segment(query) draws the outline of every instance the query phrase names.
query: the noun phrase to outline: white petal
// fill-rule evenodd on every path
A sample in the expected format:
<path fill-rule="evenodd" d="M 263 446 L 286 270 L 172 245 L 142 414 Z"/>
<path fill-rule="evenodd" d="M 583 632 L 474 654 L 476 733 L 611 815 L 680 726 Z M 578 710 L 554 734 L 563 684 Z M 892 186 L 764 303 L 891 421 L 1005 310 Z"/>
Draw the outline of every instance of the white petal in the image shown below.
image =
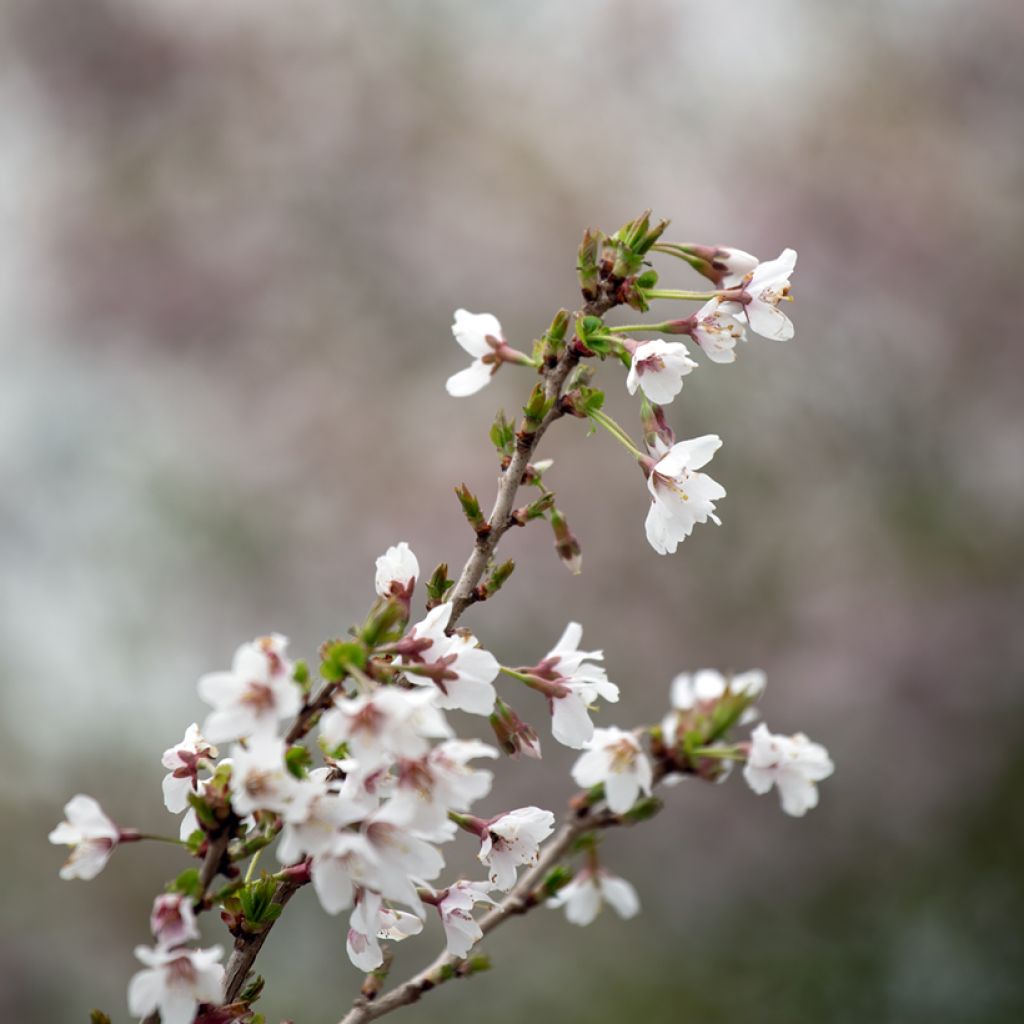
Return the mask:
<path fill-rule="evenodd" d="M 631 918 L 639 912 L 640 906 L 639 899 L 634 887 L 624 879 L 608 875 L 601 875 L 601 894 L 623 919 Z"/>
<path fill-rule="evenodd" d="M 493 367 L 477 359 L 467 368 L 449 377 L 446 382 L 446 389 L 449 395 L 456 397 L 466 397 L 479 391 L 489 383 L 493 374 Z"/>

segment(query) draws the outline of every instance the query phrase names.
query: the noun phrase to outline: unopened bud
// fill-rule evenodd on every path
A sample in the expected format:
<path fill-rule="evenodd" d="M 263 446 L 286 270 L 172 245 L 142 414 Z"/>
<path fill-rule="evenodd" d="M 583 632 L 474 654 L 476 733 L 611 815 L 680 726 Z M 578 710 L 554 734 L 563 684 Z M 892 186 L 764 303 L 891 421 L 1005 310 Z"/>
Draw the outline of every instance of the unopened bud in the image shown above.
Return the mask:
<path fill-rule="evenodd" d="M 538 759 L 541 757 L 540 744 L 537 734 L 533 728 L 521 720 L 512 707 L 498 697 L 489 720 L 500 748 L 508 755 L 516 758 L 522 755 Z"/>
<path fill-rule="evenodd" d="M 466 518 L 478 537 L 485 536 L 490 532 L 490 526 L 483 514 L 477 497 L 471 493 L 465 482 L 454 490 L 459 500 Z"/>
<path fill-rule="evenodd" d="M 564 515 L 559 509 L 553 507 L 550 518 L 555 537 L 555 547 L 558 557 L 574 576 L 580 574 L 582 561 L 581 548 L 578 540 L 572 532 Z"/>
<path fill-rule="evenodd" d="M 658 440 L 669 447 L 675 444 L 674 432 L 667 421 L 662 407 L 649 401 L 645 396 L 641 406 L 641 420 L 643 428 L 644 440 L 650 450 L 656 450 Z"/>

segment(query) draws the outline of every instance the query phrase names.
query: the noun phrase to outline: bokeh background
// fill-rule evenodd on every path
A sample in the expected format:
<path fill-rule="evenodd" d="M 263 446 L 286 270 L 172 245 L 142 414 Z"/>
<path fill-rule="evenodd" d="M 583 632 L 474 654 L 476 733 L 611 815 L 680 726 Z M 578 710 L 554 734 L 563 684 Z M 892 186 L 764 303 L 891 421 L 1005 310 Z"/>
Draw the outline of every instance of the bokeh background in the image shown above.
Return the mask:
<path fill-rule="evenodd" d="M 734 244 L 769 258 L 788 245 L 798 249 L 794 343 L 749 342 L 732 367 L 702 363 L 669 413 L 680 437 L 716 431 L 726 439 L 712 472 L 728 489 L 721 528 L 700 527 L 674 558 L 658 558 L 643 540 L 644 480 L 612 442 L 567 421 L 545 440 L 553 484 L 584 546 L 584 576 L 566 574 L 539 524 L 506 540 L 520 567 L 501 597 L 465 620 L 502 659 L 521 664 L 544 654 L 570 615 L 580 620 L 624 694 L 609 720 L 625 724 L 659 717 L 674 673 L 703 666 L 766 669 L 768 724 L 825 741 L 839 766 L 816 812 L 797 822 L 741 784 L 680 786 L 644 831 L 608 837 L 607 863 L 637 884 L 645 913 L 625 924 L 607 915 L 585 931 L 544 910 L 487 941 L 499 968 L 402 1011 L 404 1021 L 534 1020 L 999 1024 L 1024 1020 L 1022 669 L 1024 360 L 1019 315 L 1024 237 L 1024 6 L 1014 0 L 744 3 L 540 3 L 6 0 L 0 3 L 0 633 L 0 802 L 4 817 L 0 1017 L 26 1024 L 84 1020 L 93 1005 L 123 1021 L 132 945 L 147 940 L 148 898 L 181 865 L 174 851 L 126 847 L 95 883 L 61 883 L 46 836 L 72 792 L 93 792 L 120 823 L 173 831 L 161 803 L 159 754 L 201 713 L 194 681 L 253 635 L 278 629 L 302 656 L 361 616 L 371 598 L 373 558 L 397 539 L 408 539 L 424 564 L 461 564 L 471 544 L 451 491 L 463 479 L 489 502 L 496 471 L 486 432 L 496 406 L 515 409 L 530 382 L 508 368 L 478 397 L 448 400 L 442 382 L 465 363 L 448 330 L 456 306 L 498 314 L 511 341 L 527 347 L 559 306 L 575 304 L 574 256 L 584 226 L 614 228 L 646 206 L 673 220 L 674 239 Z M 359 984 L 343 953 L 343 919 L 329 919 L 302 893 L 263 954 L 268 1021 L 335 1022 Z M 546 762 L 514 764 L 491 802 L 562 804 L 572 756 L 548 743 Z M 613 412 L 633 424 L 632 405 L 613 366 L 602 370 Z M 401 974 L 431 955 L 422 939 L 398 951 Z M 682 264 L 664 262 L 663 283 L 700 287 Z M 546 731 L 542 705 L 516 701 Z"/>

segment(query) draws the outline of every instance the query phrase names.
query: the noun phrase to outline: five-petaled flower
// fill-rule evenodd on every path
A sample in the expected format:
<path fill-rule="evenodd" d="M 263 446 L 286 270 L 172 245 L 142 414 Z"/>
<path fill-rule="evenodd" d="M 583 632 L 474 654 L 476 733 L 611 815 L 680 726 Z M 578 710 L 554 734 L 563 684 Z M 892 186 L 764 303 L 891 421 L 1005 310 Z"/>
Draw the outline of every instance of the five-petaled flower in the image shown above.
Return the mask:
<path fill-rule="evenodd" d="M 810 740 L 802 733 L 789 736 L 772 734 L 762 722 L 752 733 L 750 748 L 743 774 L 751 789 L 758 794 L 765 794 L 775 785 L 778 789 L 783 810 L 793 816 L 802 816 L 819 802 L 816 783 L 829 777 L 834 772 L 834 766 L 825 747 Z"/>
<path fill-rule="evenodd" d="M 718 482 L 698 470 L 709 462 L 722 443 L 718 435 L 707 435 L 678 443 L 660 454 L 659 460 L 648 459 L 645 468 L 648 474 L 648 488 L 652 499 L 645 524 L 647 539 L 656 552 L 663 555 L 674 552 L 680 542 L 690 535 L 694 526 L 710 519 L 720 526 L 720 521 L 715 514 L 715 502 L 725 496 L 726 491 Z"/>
<path fill-rule="evenodd" d="M 617 814 L 624 814 L 632 808 L 641 792 L 650 796 L 653 777 L 652 765 L 635 734 L 614 727 L 596 729 L 583 754 L 578 759 L 572 769 L 572 776 L 576 784 L 586 789 L 603 784 L 605 798 L 611 811 Z"/>
<path fill-rule="evenodd" d="M 684 345 L 678 342 L 668 342 L 662 339 L 653 339 L 638 344 L 633 351 L 630 369 L 627 378 L 627 390 L 634 395 L 639 387 L 651 402 L 661 405 L 669 404 L 683 387 L 683 377 L 688 374 L 698 365 L 689 355 Z"/>
<path fill-rule="evenodd" d="M 94 878 L 103 870 L 120 838 L 120 830 L 104 813 L 96 800 L 89 796 L 80 794 L 73 797 L 64 807 L 65 819 L 51 831 L 48 838 L 51 843 L 71 846 L 71 855 L 59 871 L 60 877 L 65 880 L 76 878 L 87 880 Z"/>
<path fill-rule="evenodd" d="M 500 670 L 500 665 L 491 653 L 478 646 L 477 638 L 460 632 L 448 637 L 446 632 L 453 606 L 446 602 L 434 608 L 410 632 L 409 637 L 398 646 L 405 646 L 402 655 L 403 664 L 414 668 L 410 675 L 413 682 L 436 686 L 435 704 L 442 709 L 460 709 L 471 714 L 490 715 L 496 698 L 493 682 Z"/>
<path fill-rule="evenodd" d="M 489 896 L 487 883 L 459 880 L 449 887 L 437 901 L 436 906 L 440 915 L 446 939 L 446 949 L 450 955 L 461 958 L 466 957 L 472 947 L 484 935 L 480 926 L 471 914 L 475 903 L 495 904 L 494 900 Z"/>
<path fill-rule="evenodd" d="M 205 674 L 198 682 L 199 696 L 214 708 L 205 721 L 202 732 L 213 743 L 243 738 L 258 733 L 273 733 L 279 720 L 292 717 L 299 711 L 301 700 L 299 689 L 292 679 L 293 666 L 285 657 L 288 640 L 277 633 L 242 645 L 236 651 L 230 671 Z"/>
<path fill-rule="evenodd" d="M 219 962 L 223 952 L 220 946 L 197 950 L 156 948 L 137 946 L 134 954 L 147 968 L 133 975 L 128 988 L 128 1003 L 130 1013 L 137 1017 L 146 1017 L 158 1010 L 162 1024 L 192 1024 L 199 1005 L 205 1003 L 219 1003 L 222 997 L 224 969 Z"/>
<path fill-rule="evenodd" d="M 528 671 L 529 684 L 542 691 L 548 697 L 552 718 L 552 734 L 558 742 L 575 749 L 582 749 L 594 734 L 594 727 L 589 716 L 590 707 L 598 696 L 614 704 L 619 698 L 619 687 L 607 679 L 605 668 L 595 663 L 603 660 L 603 652 L 599 650 L 588 652 L 578 650 L 582 636 L 582 626 L 575 622 L 570 622 L 555 646 L 538 665 Z"/>
<path fill-rule="evenodd" d="M 179 814 L 188 807 L 188 795 L 199 791 L 198 771 L 208 766 L 210 761 L 218 756 L 217 748 L 209 744 L 202 735 L 197 724 L 192 723 L 179 743 L 163 752 L 161 764 L 170 771 L 164 778 L 162 785 L 165 805 L 168 811 Z"/>
<path fill-rule="evenodd" d="M 532 806 L 510 811 L 488 822 L 482 836 L 478 859 L 490 869 L 489 878 L 494 887 L 507 892 L 515 885 L 518 865 L 534 864 L 538 860 L 540 843 L 553 832 L 554 816 L 551 812 Z"/>
<path fill-rule="evenodd" d="M 770 340 L 782 341 L 791 339 L 794 334 L 794 325 L 779 307 L 779 303 L 789 297 L 790 278 L 795 268 L 797 252 L 787 247 L 778 258 L 762 263 L 745 275 L 739 285 L 729 290 L 723 298 L 721 309 L 746 324 L 756 333 Z"/>

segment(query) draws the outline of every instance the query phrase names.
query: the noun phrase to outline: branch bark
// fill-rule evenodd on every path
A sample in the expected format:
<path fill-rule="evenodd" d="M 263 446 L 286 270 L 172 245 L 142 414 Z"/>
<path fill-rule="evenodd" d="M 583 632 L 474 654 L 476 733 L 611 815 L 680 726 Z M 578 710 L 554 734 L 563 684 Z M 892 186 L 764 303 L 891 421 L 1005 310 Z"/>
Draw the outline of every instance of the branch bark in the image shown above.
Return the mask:
<path fill-rule="evenodd" d="M 224 984 L 224 1003 L 232 1003 L 241 991 L 247 976 L 271 929 L 273 921 L 261 933 L 238 940 L 226 964 Z M 280 883 L 272 899 L 273 903 L 284 907 L 303 883 L 286 880 Z"/>

